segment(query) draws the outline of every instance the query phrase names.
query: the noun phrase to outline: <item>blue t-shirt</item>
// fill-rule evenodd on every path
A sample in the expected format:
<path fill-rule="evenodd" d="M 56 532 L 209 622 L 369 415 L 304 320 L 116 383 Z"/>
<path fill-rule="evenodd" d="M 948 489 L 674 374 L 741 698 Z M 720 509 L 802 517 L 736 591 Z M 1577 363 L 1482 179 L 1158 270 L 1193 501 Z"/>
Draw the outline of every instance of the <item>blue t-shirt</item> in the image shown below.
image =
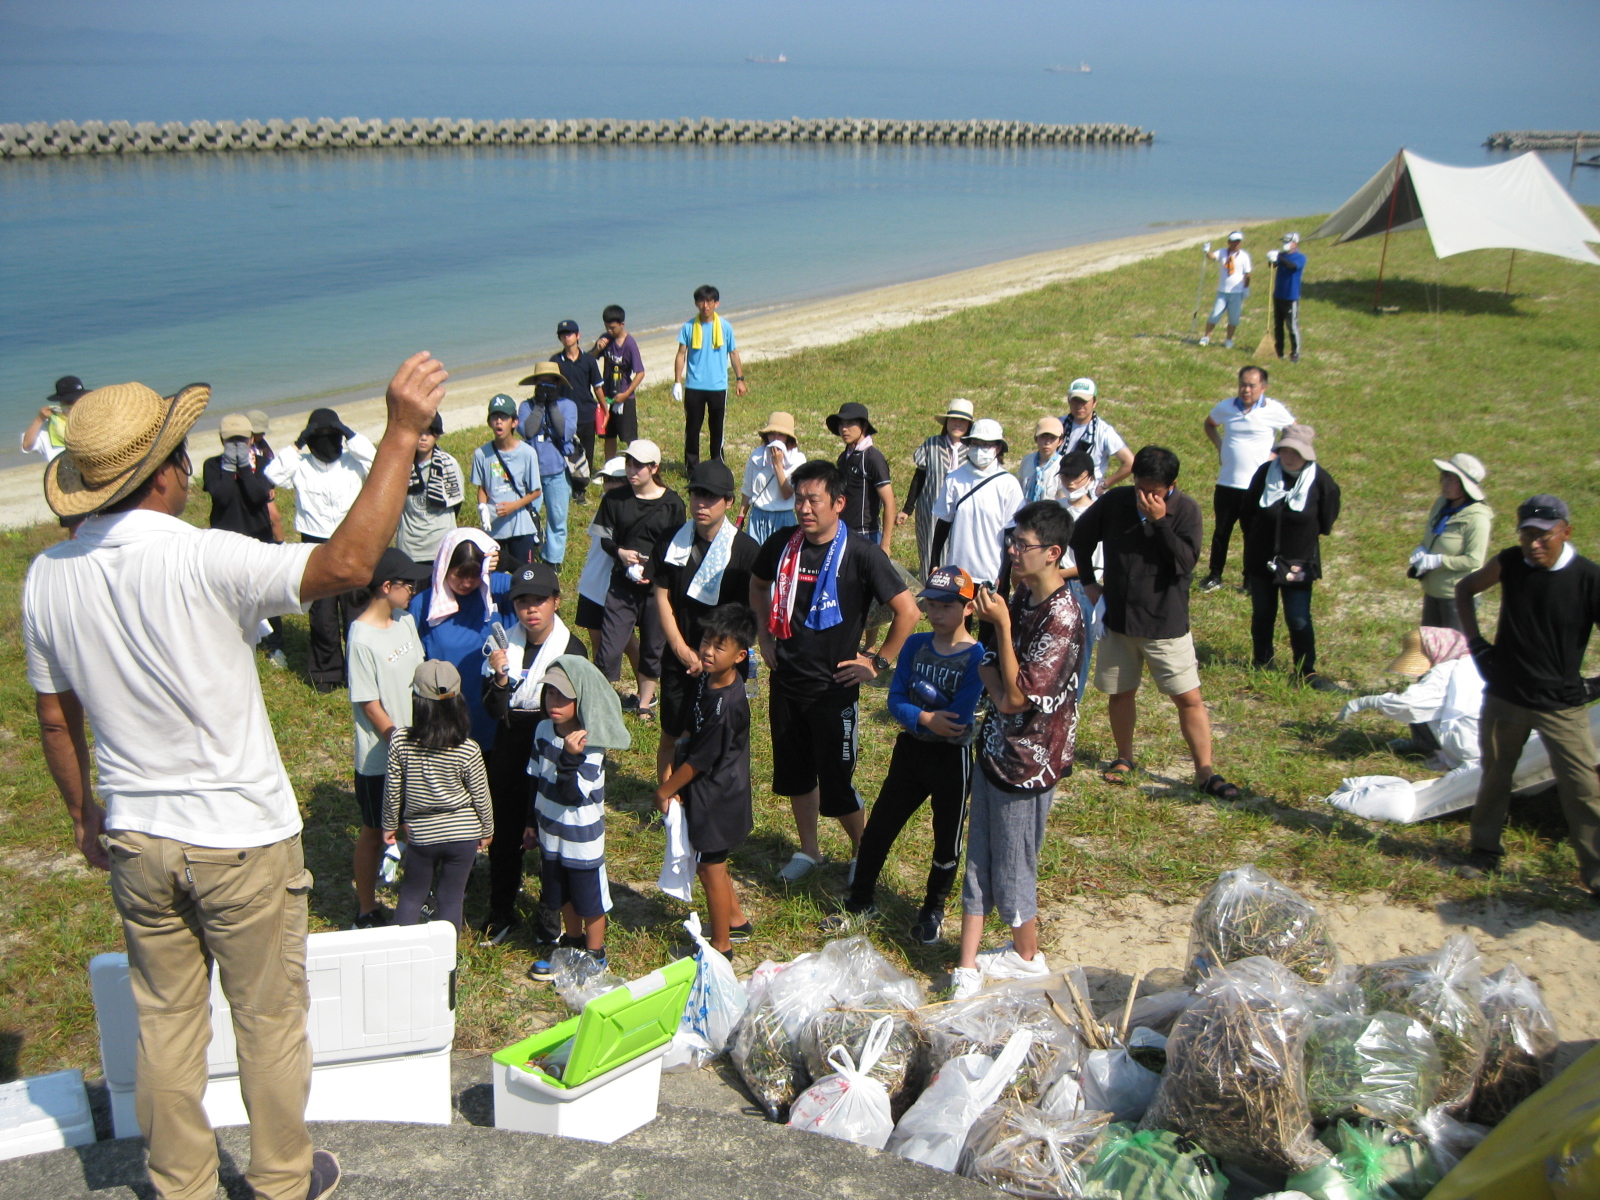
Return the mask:
<path fill-rule="evenodd" d="M 901 650 L 890 685 L 887 706 L 892 717 L 919 739 L 965 746 L 973 741 L 975 708 L 984 688 L 977 670 L 986 653 L 982 643 L 975 643 L 946 656 L 935 649 L 933 633 L 917 633 L 908 637 Z M 954 738 L 939 737 L 920 724 L 920 713 L 928 710 L 955 712 L 958 721 L 967 727 L 963 734 Z M 912 684 L 921 682 L 939 693 L 939 703 L 930 705 L 919 702 L 911 693 Z"/>
<path fill-rule="evenodd" d="M 535 448 L 538 457 L 540 474 L 546 476 L 563 474 L 566 469 L 566 457 L 572 453 L 578 427 L 577 407 L 570 398 L 563 396 L 554 404 L 565 430 L 565 443 L 557 439 L 551 416 L 540 405 L 537 414 L 532 401 L 523 400 L 518 409 L 519 432 L 524 440 Z"/>
<path fill-rule="evenodd" d="M 1275 299 L 1288 300 L 1298 300 L 1300 296 L 1302 276 L 1307 260 L 1305 255 L 1297 251 L 1279 253 L 1276 265 L 1276 275 L 1273 294 Z"/>
<path fill-rule="evenodd" d="M 685 322 L 680 332 L 679 344 L 688 347 L 686 363 L 685 386 L 696 390 L 726 391 L 728 387 L 729 355 L 736 347 L 733 326 L 718 316 L 713 319 L 722 326 L 723 344 L 720 348 L 713 348 L 714 331 L 710 323 L 701 328 L 701 349 L 693 348 L 694 330 L 699 318 Z"/>
<path fill-rule="evenodd" d="M 471 469 L 471 482 L 485 489 L 491 504 L 518 500 L 541 487 L 539 458 L 533 447 L 524 442 L 496 454 L 492 441 L 474 451 Z M 488 532 L 497 540 L 533 534 L 535 528 L 530 506 L 525 506 L 495 520 Z M 513 476 L 508 480 L 500 459 L 511 472 Z"/>
<path fill-rule="evenodd" d="M 497 619 L 507 628 L 516 620 L 500 609 L 486 612 L 479 590 L 458 599 L 459 607 L 455 613 L 432 627 L 426 623 L 433 589 L 429 587 L 413 597 L 409 610 L 419 631 L 424 655 L 429 659 L 448 661 L 456 667 L 464 682 L 462 691 L 471 719 L 472 737 L 486 754 L 494 742 L 497 722 L 485 713 L 482 698 L 483 645 L 490 635 L 490 624 Z M 497 571 L 491 578 L 491 591 L 502 605 L 505 592 L 509 591 L 510 575 Z"/>

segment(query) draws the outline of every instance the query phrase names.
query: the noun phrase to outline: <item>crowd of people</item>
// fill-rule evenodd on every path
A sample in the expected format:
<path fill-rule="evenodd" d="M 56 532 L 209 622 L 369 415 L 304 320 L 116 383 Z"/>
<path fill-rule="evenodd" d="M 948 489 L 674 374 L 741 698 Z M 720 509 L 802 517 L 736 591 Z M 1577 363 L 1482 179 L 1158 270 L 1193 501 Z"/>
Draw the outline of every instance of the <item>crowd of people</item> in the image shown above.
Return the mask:
<path fill-rule="evenodd" d="M 559 324 L 560 350 L 523 380 L 528 397 L 494 396 L 468 470 L 439 447 L 444 368 L 424 353 L 405 362 L 388 388 L 388 424 L 377 445 L 319 408 L 289 446 L 271 447 L 263 413 L 223 417 L 220 454 L 202 464 L 212 531 L 179 520 L 191 487 L 188 436 L 210 397 L 203 384 L 164 398 L 136 383 L 93 389 L 63 377 L 51 402 L 70 405 L 60 423 L 40 417 L 48 502 L 77 535 L 38 556 L 24 586 L 24 632 L 45 754 L 87 861 L 111 872 L 142 1013 L 138 1104 L 158 1188 L 189 1195 L 216 1163 L 200 1139 L 205 963 L 216 959 L 229 1000 L 261 1022 L 240 1036 L 241 1084 L 259 1129 L 251 1185 L 275 1196 L 338 1174 L 303 1129 L 306 893 L 298 808 L 267 719 L 250 647 L 283 669 L 282 616 L 309 612 L 308 680 L 322 692 L 348 686 L 353 725 L 356 928 L 445 919 L 466 930 L 465 890 L 479 852 L 488 851 L 489 909 L 472 923 L 485 943 L 503 943 L 532 911 L 533 979 L 553 978 L 551 947 L 584 949 L 603 965 L 611 897 L 604 863 L 608 754 L 655 735 L 656 807 L 685 833 L 708 904 L 710 946 L 727 955 L 756 936 L 728 864 L 753 828 L 750 694 L 763 667 L 774 795 L 789 798 L 796 846 L 776 878 L 794 884 L 824 864 L 821 819 L 835 820 L 851 844 L 846 893 L 827 930 L 851 930 L 876 917 L 878 884 L 895 841 L 927 803 L 934 845 L 911 939 L 937 945 L 959 879 L 961 912 L 953 993 L 1048 972 L 1038 933 L 1038 862 L 1057 789 L 1076 767 L 1080 703 L 1090 682 L 1105 696 L 1116 755 L 1099 776 L 1117 786 L 1136 777 L 1136 696 L 1145 674 L 1173 703 L 1200 793 L 1228 801 L 1242 793 L 1218 771 L 1191 624 L 1191 584 L 1204 551 L 1202 504 L 1178 486 L 1182 463 L 1170 448 L 1126 441 L 1095 379 L 1073 380 L 1062 413 L 1041 416 L 1013 474 L 1005 428 L 960 397 L 936 406 L 901 505 L 868 408 L 847 402 L 824 422 L 839 451 L 806 455 L 794 416 L 771 412 L 737 478 L 724 448 L 727 389 L 748 386 L 716 289 L 702 286 L 680 335 L 672 390 L 685 412 L 684 495 L 669 486 L 659 445 L 639 436 L 635 402 L 646 368 L 619 306 L 604 310 L 605 336 L 583 350 L 577 321 Z M 1515 761 L 1532 730 L 1549 748 L 1585 887 L 1600 901 L 1600 795 L 1580 664 L 1600 607 L 1600 568 L 1572 550 L 1566 504 L 1537 495 L 1517 508 L 1518 545 L 1494 555 L 1483 462 L 1460 452 L 1436 461 L 1440 490 L 1407 567 L 1422 587 L 1419 643 L 1431 665 L 1468 656 L 1483 677 L 1482 774 L 1467 874 L 1497 869 Z M 1319 691 L 1343 690 L 1319 670 L 1312 603 L 1342 496 L 1313 430 L 1268 394 L 1269 370 L 1248 365 L 1201 426 L 1218 455 L 1204 595 L 1224 587 L 1235 526 L 1256 668 L 1275 670 L 1278 613 L 1287 625 L 1291 678 Z M 899 737 L 871 808 L 855 785 L 863 686 L 882 681 Z M 600 481 L 569 626 L 560 582 L 571 516 Z M 378 900 L 381 860 L 403 842 L 403 880 L 395 912 Z M 1477 628 L 1475 596 L 1498 586 L 1503 601 L 1494 643 Z M 895 530 L 912 525 L 916 575 L 890 559 Z M 296 543 L 285 542 L 274 490 L 293 490 Z M 991 912 L 1011 931 L 1005 945 L 981 949 Z M 537 904 L 523 904 L 527 855 L 536 854 Z M 99 788 L 91 785 L 85 722 L 94 729 Z"/>

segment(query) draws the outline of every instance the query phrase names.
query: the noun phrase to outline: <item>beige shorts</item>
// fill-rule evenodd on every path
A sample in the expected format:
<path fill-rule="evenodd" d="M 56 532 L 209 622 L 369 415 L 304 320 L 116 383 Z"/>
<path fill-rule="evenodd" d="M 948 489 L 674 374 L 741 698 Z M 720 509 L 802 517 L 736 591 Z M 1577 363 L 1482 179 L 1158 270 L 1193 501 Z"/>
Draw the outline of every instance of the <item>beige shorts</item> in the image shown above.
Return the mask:
<path fill-rule="evenodd" d="M 1144 664 L 1148 663 L 1151 677 L 1161 694 L 1170 696 L 1183 694 L 1200 686 L 1197 660 L 1191 632 L 1175 638 L 1159 639 L 1133 637 L 1108 630 L 1096 644 L 1094 682 L 1096 688 L 1105 694 L 1119 694 L 1136 690 L 1140 685 Z"/>

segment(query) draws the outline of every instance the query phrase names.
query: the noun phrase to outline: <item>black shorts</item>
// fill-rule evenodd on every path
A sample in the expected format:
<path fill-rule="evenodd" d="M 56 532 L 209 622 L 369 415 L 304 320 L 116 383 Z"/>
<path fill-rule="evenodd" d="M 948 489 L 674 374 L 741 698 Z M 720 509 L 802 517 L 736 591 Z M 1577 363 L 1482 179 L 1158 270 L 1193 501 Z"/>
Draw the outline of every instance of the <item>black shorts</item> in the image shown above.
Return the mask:
<path fill-rule="evenodd" d="M 857 755 L 858 699 L 856 691 L 830 693 L 813 700 L 794 699 L 775 686 L 769 692 L 768 706 L 773 756 L 773 792 L 791 797 L 819 789 L 821 816 L 839 818 L 864 809 L 864 801 L 852 784 Z"/>
<path fill-rule="evenodd" d="M 604 606 L 579 593 L 574 619 L 577 627 L 586 630 L 598 630 L 602 627 L 604 616 Z"/>
<path fill-rule="evenodd" d="M 663 656 L 663 667 L 658 689 L 659 703 L 658 714 L 659 726 L 663 736 L 679 737 L 689 732 L 698 688 L 698 677 L 689 675 L 678 662 L 676 655 L 668 647 Z"/>
<path fill-rule="evenodd" d="M 541 907 L 559 909 L 570 902 L 579 918 L 592 919 L 605 915 L 612 907 L 607 878 L 603 862 L 592 868 L 574 869 L 565 866 L 557 858 L 541 858 Z"/>
<path fill-rule="evenodd" d="M 697 865 L 720 865 L 726 863 L 731 850 L 725 849 L 721 851 L 697 853 Z"/>
<path fill-rule="evenodd" d="M 624 445 L 638 439 L 638 429 L 635 398 L 630 398 L 621 404 L 621 412 L 616 411 L 616 401 L 608 401 L 608 420 L 604 437 L 609 438 L 617 438 Z"/>
<path fill-rule="evenodd" d="M 381 829 L 385 782 L 386 776 L 371 776 L 358 773 L 354 775 L 355 783 L 354 790 L 362 825 L 368 828 Z"/>

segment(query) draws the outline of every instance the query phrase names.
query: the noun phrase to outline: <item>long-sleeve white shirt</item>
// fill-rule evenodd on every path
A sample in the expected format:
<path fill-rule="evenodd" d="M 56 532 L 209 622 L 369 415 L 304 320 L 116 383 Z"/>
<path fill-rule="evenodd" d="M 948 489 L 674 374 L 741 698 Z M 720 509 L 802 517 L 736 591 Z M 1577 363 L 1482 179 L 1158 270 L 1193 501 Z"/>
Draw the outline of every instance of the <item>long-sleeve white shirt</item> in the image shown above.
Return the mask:
<path fill-rule="evenodd" d="M 1409 724 L 1428 724 L 1440 744 L 1442 764 L 1450 768 L 1475 765 L 1480 757 L 1478 741 L 1479 715 L 1482 705 L 1483 681 L 1471 656 L 1464 656 L 1435 666 L 1403 691 L 1360 697 L 1347 703 L 1342 718 L 1364 710 L 1375 711 L 1388 718 Z"/>
<path fill-rule="evenodd" d="M 266 469 L 267 478 L 276 486 L 295 489 L 295 529 L 303 536 L 327 539 L 347 515 L 364 483 L 375 456 L 375 447 L 367 437 L 358 433 L 345 440 L 344 452 L 333 463 L 327 463 L 291 445 L 281 448 Z"/>

